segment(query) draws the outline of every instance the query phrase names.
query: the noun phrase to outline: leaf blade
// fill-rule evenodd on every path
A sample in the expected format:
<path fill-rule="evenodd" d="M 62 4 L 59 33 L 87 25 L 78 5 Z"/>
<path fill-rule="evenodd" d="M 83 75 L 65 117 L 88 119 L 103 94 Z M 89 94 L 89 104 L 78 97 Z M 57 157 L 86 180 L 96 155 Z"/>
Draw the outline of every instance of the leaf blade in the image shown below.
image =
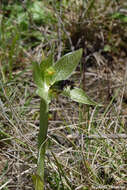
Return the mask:
<path fill-rule="evenodd" d="M 40 66 L 37 62 L 33 62 L 33 77 L 34 81 L 37 86 L 38 87 L 42 87 L 43 85 L 44 80 L 44 76 L 42 72 L 41 71 Z"/>
<path fill-rule="evenodd" d="M 61 58 L 61 59 L 57 61 L 55 65 L 53 67 L 55 71 L 54 75 L 53 75 L 51 84 L 53 84 L 58 81 L 65 80 L 71 76 L 73 72 L 76 68 L 81 58 L 82 54 L 82 49 L 78 49 L 80 50 L 77 50 L 68 54 L 67 54 Z"/>
<path fill-rule="evenodd" d="M 76 102 L 89 105 L 98 106 L 102 106 L 102 105 L 97 103 L 89 98 L 88 94 L 87 96 L 86 94 L 83 90 L 79 88 L 75 88 L 71 90 L 67 88 L 63 94 L 63 95 L 68 96 L 72 100 Z"/>

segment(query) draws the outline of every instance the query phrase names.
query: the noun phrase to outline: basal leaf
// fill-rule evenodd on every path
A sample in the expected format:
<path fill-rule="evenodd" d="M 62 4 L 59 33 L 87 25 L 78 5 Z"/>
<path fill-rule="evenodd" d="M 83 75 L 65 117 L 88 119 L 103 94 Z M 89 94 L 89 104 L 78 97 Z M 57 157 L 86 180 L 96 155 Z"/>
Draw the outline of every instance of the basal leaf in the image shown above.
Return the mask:
<path fill-rule="evenodd" d="M 80 50 L 77 50 L 73 52 L 69 53 L 64 56 L 59 60 L 56 63 L 53 67 L 55 72 L 52 78 L 51 84 L 53 84 L 58 81 L 65 80 L 72 75 L 73 72 L 76 68 L 81 58 L 82 54 L 82 49 L 78 49 Z"/>

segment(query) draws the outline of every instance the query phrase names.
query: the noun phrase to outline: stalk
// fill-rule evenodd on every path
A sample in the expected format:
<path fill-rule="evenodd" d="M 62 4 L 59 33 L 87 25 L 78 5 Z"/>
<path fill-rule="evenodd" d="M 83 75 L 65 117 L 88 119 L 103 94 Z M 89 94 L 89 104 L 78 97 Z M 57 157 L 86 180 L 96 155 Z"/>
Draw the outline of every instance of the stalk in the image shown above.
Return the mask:
<path fill-rule="evenodd" d="M 40 106 L 40 125 L 38 139 L 38 150 L 39 148 L 38 155 L 37 172 L 35 188 L 35 190 L 43 190 L 44 188 L 44 164 L 46 148 L 46 142 L 48 126 L 48 115 L 49 105 L 48 101 L 47 101 L 43 99 L 41 99 Z"/>
<path fill-rule="evenodd" d="M 38 143 L 39 149 L 40 147 L 45 141 L 47 136 L 48 124 L 48 118 L 49 106 L 49 102 L 41 98 L 40 107 L 40 125 L 38 139 Z"/>

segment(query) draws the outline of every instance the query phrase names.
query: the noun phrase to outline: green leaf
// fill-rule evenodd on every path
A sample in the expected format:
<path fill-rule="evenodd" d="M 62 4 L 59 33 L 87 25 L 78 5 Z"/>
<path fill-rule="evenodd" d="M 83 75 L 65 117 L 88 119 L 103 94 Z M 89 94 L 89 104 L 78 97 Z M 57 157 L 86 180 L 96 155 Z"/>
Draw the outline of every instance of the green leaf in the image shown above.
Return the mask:
<path fill-rule="evenodd" d="M 52 85 L 56 82 L 58 81 L 65 80 L 72 75 L 73 72 L 76 68 L 81 58 L 82 54 L 82 49 L 78 49 L 80 50 L 77 50 L 73 52 L 69 53 L 64 56 L 59 60 L 56 63 L 53 67 L 55 72 L 52 78 L 52 82 L 51 83 Z"/>
<path fill-rule="evenodd" d="M 45 101 L 50 102 L 49 91 L 49 87 L 45 82 L 42 87 L 41 89 L 39 86 L 36 92 L 39 96 L 45 100 Z"/>
<path fill-rule="evenodd" d="M 75 88 L 71 90 L 69 89 L 71 88 L 66 88 L 63 94 L 64 95 L 71 98 L 73 101 L 84 104 L 98 106 L 102 106 L 102 105 L 95 102 L 89 98 L 83 90 L 79 88 Z"/>
<path fill-rule="evenodd" d="M 48 93 L 49 89 L 49 85 L 47 84 L 45 80 L 45 76 L 44 76 L 45 74 L 43 70 L 41 69 L 39 64 L 35 62 L 33 62 L 33 77 L 35 82 L 37 86 L 37 94 L 42 98 L 48 102 L 50 102 L 50 101 Z"/>
<path fill-rule="evenodd" d="M 53 53 L 52 53 L 47 57 L 45 59 L 44 54 L 40 65 L 40 69 L 41 73 L 44 77 L 44 79 L 47 85 L 50 86 L 52 86 L 50 84 L 52 80 L 52 77 L 55 72 L 53 67 L 52 66 L 54 61 L 53 58 Z"/>
<path fill-rule="evenodd" d="M 33 62 L 33 77 L 35 82 L 37 86 L 37 94 L 46 101 L 49 102 L 50 102 L 49 91 L 50 85 L 51 87 L 50 82 L 52 78 L 52 74 L 53 76 L 54 71 L 51 66 L 50 68 L 49 66 L 48 70 L 47 67 L 51 64 L 47 64 L 47 66 L 45 65 L 41 66 L 43 65 L 40 66 L 37 62 Z M 44 63 L 43 61 L 44 64 L 48 62 L 45 60 L 46 62 Z"/>
<path fill-rule="evenodd" d="M 36 84 L 39 89 L 39 87 L 42 88 L 44 81 L 44 75 L 42 70 L 41 72 L 40 66 L 37 62 L 33 62 L 33 77 Z"/>
<path fill-rule="evenodd" d="M 52 78 L 55 72 L 54 68 L 53 67 L 49 67 L 45 72 L 44 75 L 46 83 L 50 88 L 52 82 Z"/>
<path fill-rule="evenodd" d="M 40 66 L 41 70 L 47 71 L 45 70 L 47 69 L 53 65 L 53 53 L 51 53 L 48 57 L 43 59 L 41 62 Z"/>
<path fill-rule="evenodd" d="M 52 81 L 52 76 L 54 73 L 55 72 L 53 66 L 52 68 L 53 62 L 53 54 L 51 54 L 46 58 L 44 58 L 40 64 L 36 62 L 33 62 L 33 77 L 36 84 L 38 88 L 40 88 L 47 92 L 47 85 L 49 88 L 50 84 L 51 79 Z M 39 90 L 40 92 L 40 89 Z"/>

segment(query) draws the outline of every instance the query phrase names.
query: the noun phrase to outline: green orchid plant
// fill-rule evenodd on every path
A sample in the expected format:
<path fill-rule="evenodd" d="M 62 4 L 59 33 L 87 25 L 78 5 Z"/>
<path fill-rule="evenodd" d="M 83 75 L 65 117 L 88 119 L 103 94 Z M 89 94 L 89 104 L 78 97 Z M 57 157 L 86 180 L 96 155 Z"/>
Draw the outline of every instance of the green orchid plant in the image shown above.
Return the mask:
<path fill-rule="evenodd" d="M 66 54 L 55 63 L 54 63 L 52 54 L 47 57 L 48 58 L 43 58 L 42 62 L 39 64 L 36 62 L 33 63 L 33 74 L 34 80 L 37 86 L 37 93 L 40 97 L 41 98 L 40 103 L 40 123 L 38 139 L 38 153 L 37 170 L 36 175 L 33 176 L 33 180 L 35 185 L 35 190 L 44 190 L 44 164 L 46 148 L 47 135 L 48 127 L 48 123 L 49 105 L 53 97 L 52 87 L 55 83 L 60 81 L 67 80 L 73 73 L 77 66 L 80 61 L 82 54 L 82 49 L 80 49 L 73 52 Z M 81 88 L 74 88 L 72 89 L 68 87 L 63 90 L 62 95 L 66 96 L 79 103 L 97 106 L 98 104 L 90 99 Z"/>

